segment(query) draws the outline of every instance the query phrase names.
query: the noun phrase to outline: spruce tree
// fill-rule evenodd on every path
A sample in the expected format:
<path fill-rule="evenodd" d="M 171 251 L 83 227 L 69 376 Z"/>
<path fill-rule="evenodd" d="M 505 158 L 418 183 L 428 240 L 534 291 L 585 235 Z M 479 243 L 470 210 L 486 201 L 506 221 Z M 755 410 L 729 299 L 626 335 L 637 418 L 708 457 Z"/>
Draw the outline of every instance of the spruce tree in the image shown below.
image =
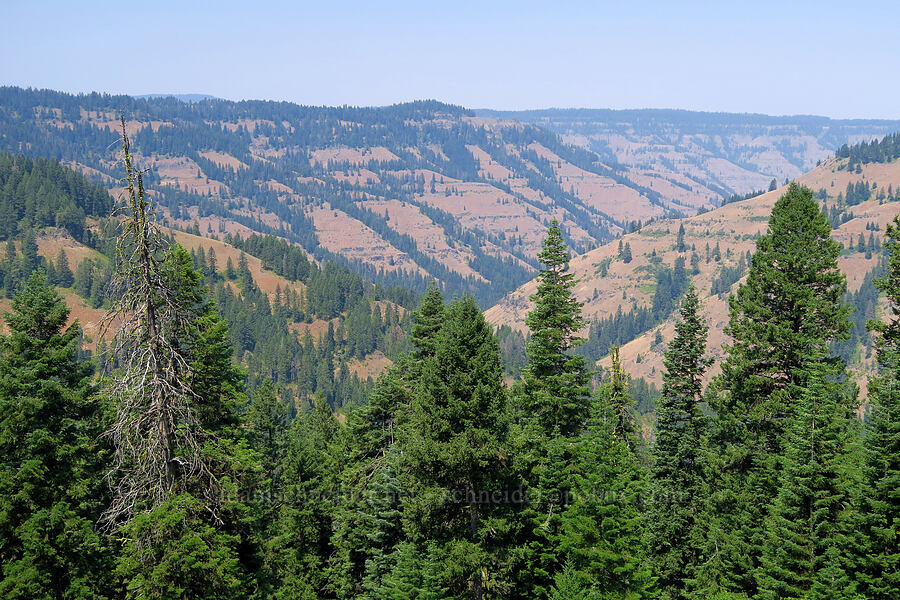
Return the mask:
<path fill-rule="evenodd" d="M 701 447 L 705 426 L 705 417 L 701 407 L 702 379 L 711 361 L 704 358 L 708 329 L 700 313 L 700 302 L 692 284 L 686 293 L 675 328 L 677 333 L 665 352 L 662 395 L 657 402 L 657 436 L 652 451 L 653 464 L 650 476 L 647 518 L 648 530 L 648 544 L 652 557 L 653 571 L 663 595 L 669 598 L 683 598 L 687 581 L 693 577 L 698 564 L 700 543 L 697 519 L 703 504 L 704 476 Z"/>
<path fill-rule="evenodd" d="M 289 424 L 287 409 L 284 403 L 279 397 L 278 390 L 268 378 L 253 393 L 244 418 L 249 443 L 259 456 L 261 471 L 257 491 L 259 499 L 257 509 L 263 527 L 268 527 L 274 519 L 279 505 L 278 499 L 280 495 L 282 480 L 280 473 L 286 445 L 286 435 Z"/>
<path fill-rule="evenodd" d="M 95 389 L 91 384 L 92 366 L 77 359 L 81 332 L 77 323 L 66 327 L 70 311 L 39 270 L 32 275 L 12 301 L 12 312 L 3 314 L 9 333 L 0 337 L 0 457 L 0 555 L 3 559 L 0 574 L 0 596 L 7 598 L 101 598 L 116 596 L 110 585 L 111 555 L 104 538 L 94 527 L 103 509 L 102 461 L 109 453 L 96 441 L 103 423 Z"/>
<path fill-rule="evenodd" d="M 392 445 L 384 458 L 384 465 L 374 474 L 366 495 L 365 506 L 360 525 L 367 530 L 367 548 L 364 573 L 361 584 L 362 592 L 360 597 L 372 600 L 379 600 L 384 597 L 386 581 L 399 557 L 397 547 L 403 541 L 402 504 L 402 486 L 399 473 L 399 449 Z"/>
<path fill-rule="evenodd" d="M 380 376 L 367 404 L 352 411 L 348 417 L 346 426 L 340 438 L 337 452 L 347 460 L 340 474 L 341 488 L 346 491 L 344 502 L 337 508 L 333 541 L 336 551 L 333 569 L 334 583 L 340 597 L 355 597 L 363 593 L 363 579 L 368 577 L 370 589 L 383 574 L 379 569 L 377 578 L 373 579 L 366 564 L 378 553 L 383 560 L 387 551 L 373 545 L 370 536 L 374 536 L 374 524 L 380 520 L 372 511 L 384 508 L 370 501 L 373 482 L 380 477 L 389 477 L 381 473 L 386 468 L 395 469 L 399 478 L 399 465 L 394 463 L 398 452 L 395 446 L 412 398 L 409 380 L 409 360 L 404 357 Z"/>
<path fill-rule="evenodd" d="M 793 183 L 773 207 L 767 233 L 758 239 L 747 279 L 729 300 L 730 321 L 726 331 L 734 342 L 725 348 L 727 356 L 710 402 L 715 415 L 709 439 L 709 479 L 715 483 L 702 518 L 706 532 L 701 588 L 708 591 L 723 590 L 755 594 L 755 576 L 765 536 L 763 523 L 767 510 L 760 498 L 771 498 L 776 495 L 785 435 L 792 422 L 807 379 L 809 356 L 825 356 L 827 362 L 836 364 L 837 359 L 828 357 L 827 344 L 845 339 L 849 333 L 848 309 L 841 301 L 847 283 L 837 264 L 840 246 L 829 237 L 831 226 L 808 189 Z"/>
<path fill-rule="evenodd" d="M 276 579 L 274 598 L 283 599 L 317 600 L 333 597 L 328 578 L 328 558 L 332 555 L 331 524 L 334 512 L 335 468 L 331 447 L 339 426 L 325 400 L 318 397 L 313 412 L 294 420 L 290 428 L 284 460 L 281 468 L 283 476 L 283 499 L 276 525 L 276 534 L 267 545 L 268 564 Z"/>
<path fill-rule="evenodd" d="M 571 471 L 571 498 L 568 505 L 560 507 L 561 534 L 555 541 L 564 555 L 569 575 L 557 573 L 555 577 L 556 590 L 549 597 L 562 593 L 561 581 L 577 581 L 588 598 L 649 598 L 653 576 L 646 558 L 646 519 L 642 513 L 641 498 L 645 489 L 645 473 L 641 453 L 642 449 L 634 420 L 634 406 L 628 391 L 627 377 L 620 365 L 617 349 L 614 349 L 611 373 L 598 390 L 585 431 L 579 438 L 571 465 L 558 465 Z"/>
<path fill-rule="evenodd" d="M 867 558 L 859 574 L 861 590 L 868 599 L 881 600 L 900 597 L 900 496 L 897 492 L 900 488 L 900 219 L 896 219 L 887 229 L 884 245 L 889 253 L 887 273 L 875 283 L 888 299 L 890 315 L 887 322 L 869 321 L 868 327 L 879 334 L 877 343 L 879 375 L 869 381 L 869 398 L 872 406 L 865 443 L 863 522 L 863 529 L 868 541 L 865 553 Z"/>
<path fill-rule="evenodd" d="M 65 287 L 71 287 L 74 282 L 74 276 L 69 266 L 67 256 L 64 250 L 60 249 L 59 253 L 58 253 L 55 266 L 56 278 L 58 285 Z"/>

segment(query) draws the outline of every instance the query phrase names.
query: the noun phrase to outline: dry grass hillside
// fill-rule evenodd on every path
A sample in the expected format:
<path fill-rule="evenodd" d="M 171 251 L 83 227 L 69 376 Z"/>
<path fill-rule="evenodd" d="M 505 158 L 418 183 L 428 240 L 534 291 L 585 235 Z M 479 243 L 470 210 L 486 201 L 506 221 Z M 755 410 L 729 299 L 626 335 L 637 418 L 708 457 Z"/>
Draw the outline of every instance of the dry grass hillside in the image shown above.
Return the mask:
<path fill-rule="evenodd" d="M 900 122 L 883 120 L 834 120 L 823 117 L 799 116 L 778 117 L 755 114 L 710 113 L 659 109 L 635 110 L 550 109 L 544 110 L 502 112 L 479 111 L 484 114 L 504 118 L 512 118 L 546 127 L 560 134 L 566 142 L 591 149 L 606 161 L 627 167 L 630 180 L 658 191 L 671 200 L 688 206 L 767 188 L 773 177 L 779 182 L 800 177 L 814 168 L 818 162 L 832 156 L 841 144 L 870 140 L 900 129 Z"/>
<path fill-rule="evenodd" d="M 672 265 L 678 256 L 684 256 L 690 268 L 690 256 L 694 251 L 700 256 L 699 273 L 692 277 L 702 299 L 706 319 L 709 326 L 709 353 L 718 361 L 723 358 L 722 347 L 727 341 L 723 331 L 728 319 L 727 294 L 711 294 L 712 283 L 725 267 L 736 265 L 741 255 L 754 251 L 756 237 L 765 232 L 771 209 L 785 187 L 748 200 L 729 204 L 712 211 L 681 220 L 661 220 L 623 237 L 632 249 L 633 259 L 628 265 L 618 258 L 618 240 L 573 258 L 569 266 L 579 279 L 574 293 L 584 304 L 583 313 L 587 319 L 599 319 L 613 314 L 620 308 L 626 312 L 635 306 L 648 306 L 654 291 L 654 281 L 649 268 L 651 255 L 659 256 L 663 264 Z M 857 241 L 860 233 L 880 239 L 887 223 L 900 213 L 900 202 L 895 199 L 900 189 L 900 161 L 865 165 L 860 174 L 840 168 L 847 160 L 831 159 L 796 180 L 815 191 L 825 190 L 827 206 L 833 205 L 838 194 L 847 188 L 848 183 L 866 182 L 868 186 L 876 185 L 871 199 L 848 209 L 854 217 L 833 231 L 833 238 L 848 248 Z M 653 344 L 658 331 L 666 341 L 674 336 L 674 320 L 670 320 L 622 346 L 621 355 L 626 368 L 633 376 L 661 382 L 663 344 Z M 536 282 L 532 281 L 506 297 L 486 312 L 487 319 L 496 326 L 505 324 L 524 330 L 524 319 L 530 307 L 529 296 L 535 292 Z M 852 291 L 858 289 L 867 273 L 876 265 L 876 258 L 866 259 L 863 253 L 845 251 L 838 261 Z M 685 229 L 686 252 L 680 254 L 676 248 L 677 230 L 682 223 Z M 714 249 L 718 245 L 722 260 L 706 259 L 707 247 Z M 894 200 L 876 198 L 889 190 L 894 194 Z M 605 261 L 609 262 L 606 276 L 600 276 L 600 266 Z M 879 231 L 867 231 L 867 224 L 878 224 Z"/>

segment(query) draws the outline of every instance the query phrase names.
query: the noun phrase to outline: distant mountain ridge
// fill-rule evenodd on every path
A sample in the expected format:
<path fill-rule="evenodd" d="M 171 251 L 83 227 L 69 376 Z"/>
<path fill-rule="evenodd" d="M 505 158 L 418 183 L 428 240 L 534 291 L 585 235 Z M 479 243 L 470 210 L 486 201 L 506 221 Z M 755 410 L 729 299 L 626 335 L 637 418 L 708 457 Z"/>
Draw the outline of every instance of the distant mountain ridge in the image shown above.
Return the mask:
<path fill-rule="evenodd" d="M 172 94 L 158 93 L 156 94 L 146 94 L 132 96 L 137 99 L 144 99 L 173 98 L 188 103 L 193 103 L 208 100 L 217 100 L 221 99 L 207 94 Z"/>
<path fill-rule="evenodd" d="M 675 175 L 687 178 L 694 194 L 720 201 L 730 196 L 767 188 L 773 177 L 779 184 L 786 178 L 793 179 L 812 169 L 819 162 L 833 155 L 843 145 L 881 137 L 900 130 L 900 120 L 840 119 L 808 115 L 784 116 L 661 109 L 548 109 L 542 110 L 507 111 L 479 110 L 475 114 L 495 118 L 513 119 L 543 126 L 561 135 L 565 141 L 593 150 L 608 164 L 619 164 L 630 169 L 633 177 L 642 172 L 654 172 L 661 176 Z"/>
<path fill-rule="evenodd" d="M 626 171 L 605 164 L 589 151 L 569 145 L 545 129 L 513 121 L 482 118 L 461 107 L 428 100 L 375 108 L 301 106 L 285 102 L 220 100 L 186 103 L 172 97 L 139 99 L 101 94 L 68 95 L 56 91 L 0 87 L 0 149 L 56 158 L 112 188 L 121 174 L 117 155 L 118 115 L 125 113 L 133 144 L 164 217 L 178 227 L 196 227 L 204 235 L 271 233 L 298 244 L 319 259 L 339 259 L 372 281 L 422 290 L 429 280 L 442 281 L 448 292 L 472 293 L 486 306 L 532 276 L 544 231 L 554 217 L 562 223 L 572 246 L 582 252 L 616 237 L 633 220 L 694 213 L 710 204 L 685 200 L 669 182 L 647 178 L 635 182 Z"/>
<path fill-rule="evenodd" d="M 112 190 L 121 176 L 118 115 L 126 114 L 129 134 L 162 217 L 174 226 L 208 237 L 269 233 L 299 245 L 318 261 L 337 260 L 374 282 L 421 291 L 432 279 L 441 282 L 448 293 L 472 293 L 485 308 L 532 277 L 541 241 L 552 218 L 560 220 L 571 248 L 579 253 L 587 252 L 652 219 L 688 216 L 713 208 L 732 190 L 706 172 L 739 169 L 726 155 L 736 142 L 693 133 L 683 147 L 674 145 L 650 167 L 625 158 L 653 153 L 634 141 L 622 157 L 572 135 L 557 135 L 552 119 L 538 126 L 434 101 L 419 101 L 377 108 L 299 106 L 288 102 L 207 100 L 189 103 L 175 97 L 143 98 L 93 93 L 74 95 L 48 90 L 0 87 L 0 150 L 58 159 Z M 761 139 L 752 143 L 808 148 L 799 126 L 792 125 L 775 141 Z M 658 114 L 651 123 L 638 122 L 640 136 L 683 138 L 676 127 L 670 135 Z M 771 174 L 735 170 L 752 190 L 769 186 Z M 764 151 L 773 165 L 791 165 L 786 159 Z M 692 131 L 703 129 L 703 118 L 691 113 Z M 830 153 L 816 141 L 816 156 Z M 848 142 L 847 137 L 834 136 L 835 146 Z M 845 134 L 868 135 L 862 128 Z"/>

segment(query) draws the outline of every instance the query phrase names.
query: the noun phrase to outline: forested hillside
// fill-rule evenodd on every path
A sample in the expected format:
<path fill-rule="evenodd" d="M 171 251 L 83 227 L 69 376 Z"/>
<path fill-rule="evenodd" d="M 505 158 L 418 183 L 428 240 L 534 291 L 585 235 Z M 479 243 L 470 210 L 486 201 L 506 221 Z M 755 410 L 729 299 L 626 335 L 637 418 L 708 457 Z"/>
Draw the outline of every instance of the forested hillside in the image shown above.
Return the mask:
<path fill-rule="evenodd" d="M 648 109 L 640 110 L 553 109 L 525 111 L 476 111 L 479 115 L 516 120 L 546 127 L 562 136 L 565 141 L 595 151 L 606 164 L 617 164 L 628 170 L 629 177 L 639 183 L 648 178 L 664 182 L 684 195 L 685 199 L 715 199 L 717 204 L 733 196 L 769 188 L 773 180 L 779 185 L 787 179 L 794 179 L 813 169 L 819 162 L 833 156 L 840 147 L 874 139 L 900 130 L 900 121 L 855 119 L 840 120 L 811 116 L 777 116 Z M 650 186 L 666 194 L 662 187 Z"/>
<path fill-rule="evenodd" d="M 552 217 L 560 220 L 573 247 L 583 252 L 612 239 L 633 221 L 677 213 L 694 214 L 707 200 L 686 202 L 631 180 L 624 170 L 603 164 L 594 153 L 565 144 L 550 131 L 521 123 L 476 117 L 466 109 L 434 102 L 417 102 L 381 108 L 307 107 L 286 103 L 257 101 L 235 102 L 207 99 L 186 103 L 170 97 L 137 99 L 125 96 L 78 95 L 0 87 L 0 149 L 59 160 L 109 188 L 118 186 L 117 122 L 124 113 L 148 189 L 170 223 L 206 236 L 272 234 L 298 245 L 317 260 L 333 260 L 350 267 L 372 282 L 423 292 L 428 281 L 436 278 L 449 292 L 469 292 L 484 306 L 533 276 L 541 235 Z"/>
<path fill-rule="evenodd" d="M 252 234 L 244 239 L 226 233 L 223 241 L 162 227 L 167 239 L 186 248 L 220 314 L 227 320 L 233 359 L 247 368 L 247 388 L 253 390 L 265 379 L 279 385 L 292 410 L 308 406 L 314 393 L 336 409 L 365 402 L 375 377 L 407 348 L 410 313 L 417 297 L 407 289 L 377 287 L 346 267 L 330 261 L 321 264 L 309 259 L 305 251 L 269 234 Z M 4 248 L 0 269 L 3 296 L 13 298 L 34 270 L 42 269 L 65 298 L 73 317 L 78 317 L 85 332 L 85 344 L 103 357 L 109 340 L 102 339 L 102 320 L 114 297 L 111 287 L 115 244 L 121 222 L 112 216 L 114 200 L 107 190 L 52 159 L 33 159 L 19 155 L 0 154 L 0 241 Z"/>
<path fill-rule="evenodd" d="M 543 241 L 521 383 L 504 387 L 499 344 L 471 295 L 446 301 L 432 285 L 415 309 L 409 349 L 379 379 L 367 403 L 338 420 L 323 397 L 294 417 L 271 382 L 262 382 L 248 398 L 225 323 L 189 254 L 154 223 L 126 146 L 127 192 L 115 253 L 110 310 L 119 324 L 112 342 L 114 361 L 99 380 L 81 350 L 80 328 L 66 323 L 70 310 L 38 269 L 15 294 L 0 343 L 0 553 L 0 595 L 12 598 L 54 594 L 62 598 L 209 599 L 299 598 L 312 600 L 385 598 L 504 599 L 671 598 L 890 600 L 900 591 L 897 569 L 898 384 L 900 217 L 884 230 L 885 276 L 875 281 L 890 305 L 889 318 L 870 322 L 881 371 L 870 387 L 869 419 L 857 418 L 858 392 L 830 347 L 851 335 L 850 308 L 842 302 L 848 284 L 837 263 L 841 250 L 812 190 L 793 184 L 778 198 L 752 251 L 748 276 L 729 300 L 729 345 L 718 376 L 708 385 L 707 327 L 694 285 L 687 285 L 667 347 L 655 435 L 649 442 L 641 434 L 617 348 L 601 385 L 591 390 L 592 369 L 577 350 L 583 320 L 562 229 L 553 221 Z"/>

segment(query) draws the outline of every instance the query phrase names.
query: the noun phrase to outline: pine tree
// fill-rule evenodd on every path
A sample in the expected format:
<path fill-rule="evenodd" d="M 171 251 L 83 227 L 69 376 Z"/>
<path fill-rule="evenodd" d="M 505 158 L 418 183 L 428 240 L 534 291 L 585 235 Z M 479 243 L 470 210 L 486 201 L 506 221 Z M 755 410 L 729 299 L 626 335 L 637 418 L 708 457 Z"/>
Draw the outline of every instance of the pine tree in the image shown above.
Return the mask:
<path fill-rule="evenodd" d="M 9 333 L 0 337 L 0 471 L 0 555 L 2 559 L 0 594 L 3 598 L 102 598 L 116 595 L 110 585 L 111 552 L 94 526 L 103 508 L 102 477 L 107 450 L 96 441 L 102 421 L 94 387 L 90 383 L 93 368 L 77 359 L 81 331 L 77 323 L 66 327 L 70 311 L 40 271 L 33 273 L 12 303 L 12 312 L 4 314 Z"/>
<path fill-rule="evenodd" d="M 884 244 L 889 253 L 887 273 L 875 283 L 889 300 L 890 317 L 887 322 L 869 321 L 868 327 L 879 334 L 878 349 L 879 376 L 871 379 L 869 385 L 869 397 L 872 407 L 865 444 L 864 485 L 864 517 L 863 529 L 868 540 L 866 551 L 867 560 L 859 575 L 862 590 L 867 598 L 882 600 L 900 597 L 900 496 L 896 493 L 900 486 L 900 240 L 900 219 L 895 218 L 893 224 L 888 226 Z"/>
<path fill-rule="evenodd" d="M 657 437 L 652 451 L 653 463 L 650 476 L 648 514 L 648 545 L 652 553 L 653 572 L 666 598 L 683 598 L 687 581 L 693 577 L 698 564 L 700 543 L 697 519 L 703 504 L 704 478 L 701 447 L 705 426 L 705 419 L 701 406 L 702 380 L 710 361 L 704 358 L 708 328 L 700 315 L 700 302 L 692 284 L 686 293 L 680 312 L 681 319 L 675 324 L 676 333 L 665 354 L 662 395 L 657 402 Z"/>
<path fill-rule="evenodd" d="M 437 544 L 437 554 L 441 563 L 441 580 L 448 589 L 447 598 L 483 598 L 486 584 L 491 586 L 501 571 L 499 550 L 505 528 L 502 513 L 508 509 L 505 503 L 490 502 L 491 494 L 504 491 L 506 469 L 503 458 L 507 450 L 506 401 L 498 345 L 489 326 L 472 298 L 466 297 L 448 306 L 443 325 L 437 336 L 434 356 L 427 359 L 415 392 L 410 423 L 403 441 L 404 460 L 414 497 L 408 502 L 406 515 L 413 541 L 419 543 L 430 540 Z"/>
<path fill-rule="evenodd" d="M 679 252 L 684 252 L 688 249 L 685 243 L 685 229 L 683 223 L 679 227 L 676 240 L 676 250 Z"/>
<path fill-rule="evenodd" d="M 709 479 L 715 483 L 702 519 L 706 532 L 701 589 L 755 593 L 754 574 L 763 548 L 766 507 L 759 499 L 775 497 L 785 436 L 792 422 L 806 379 L 809 356 L 827 356 L 827 344 L 845 339 L 849 333 L 848 308 L 840 302 L 847 285 L 836 263 L 841 248 L 829 237 L 831 226 L 814 199 L 811 191 L 794 183 L 774 205 L 767 233 L 759 239 L 746 281 L 729 300 L 730 321 L 726 331 L 734 342 L 725 348 L 727 356 L 710 402 L 715 415 L 709 439 Z M 836 364 L 837 359 L 827 358 L 827 362 Z"/>

